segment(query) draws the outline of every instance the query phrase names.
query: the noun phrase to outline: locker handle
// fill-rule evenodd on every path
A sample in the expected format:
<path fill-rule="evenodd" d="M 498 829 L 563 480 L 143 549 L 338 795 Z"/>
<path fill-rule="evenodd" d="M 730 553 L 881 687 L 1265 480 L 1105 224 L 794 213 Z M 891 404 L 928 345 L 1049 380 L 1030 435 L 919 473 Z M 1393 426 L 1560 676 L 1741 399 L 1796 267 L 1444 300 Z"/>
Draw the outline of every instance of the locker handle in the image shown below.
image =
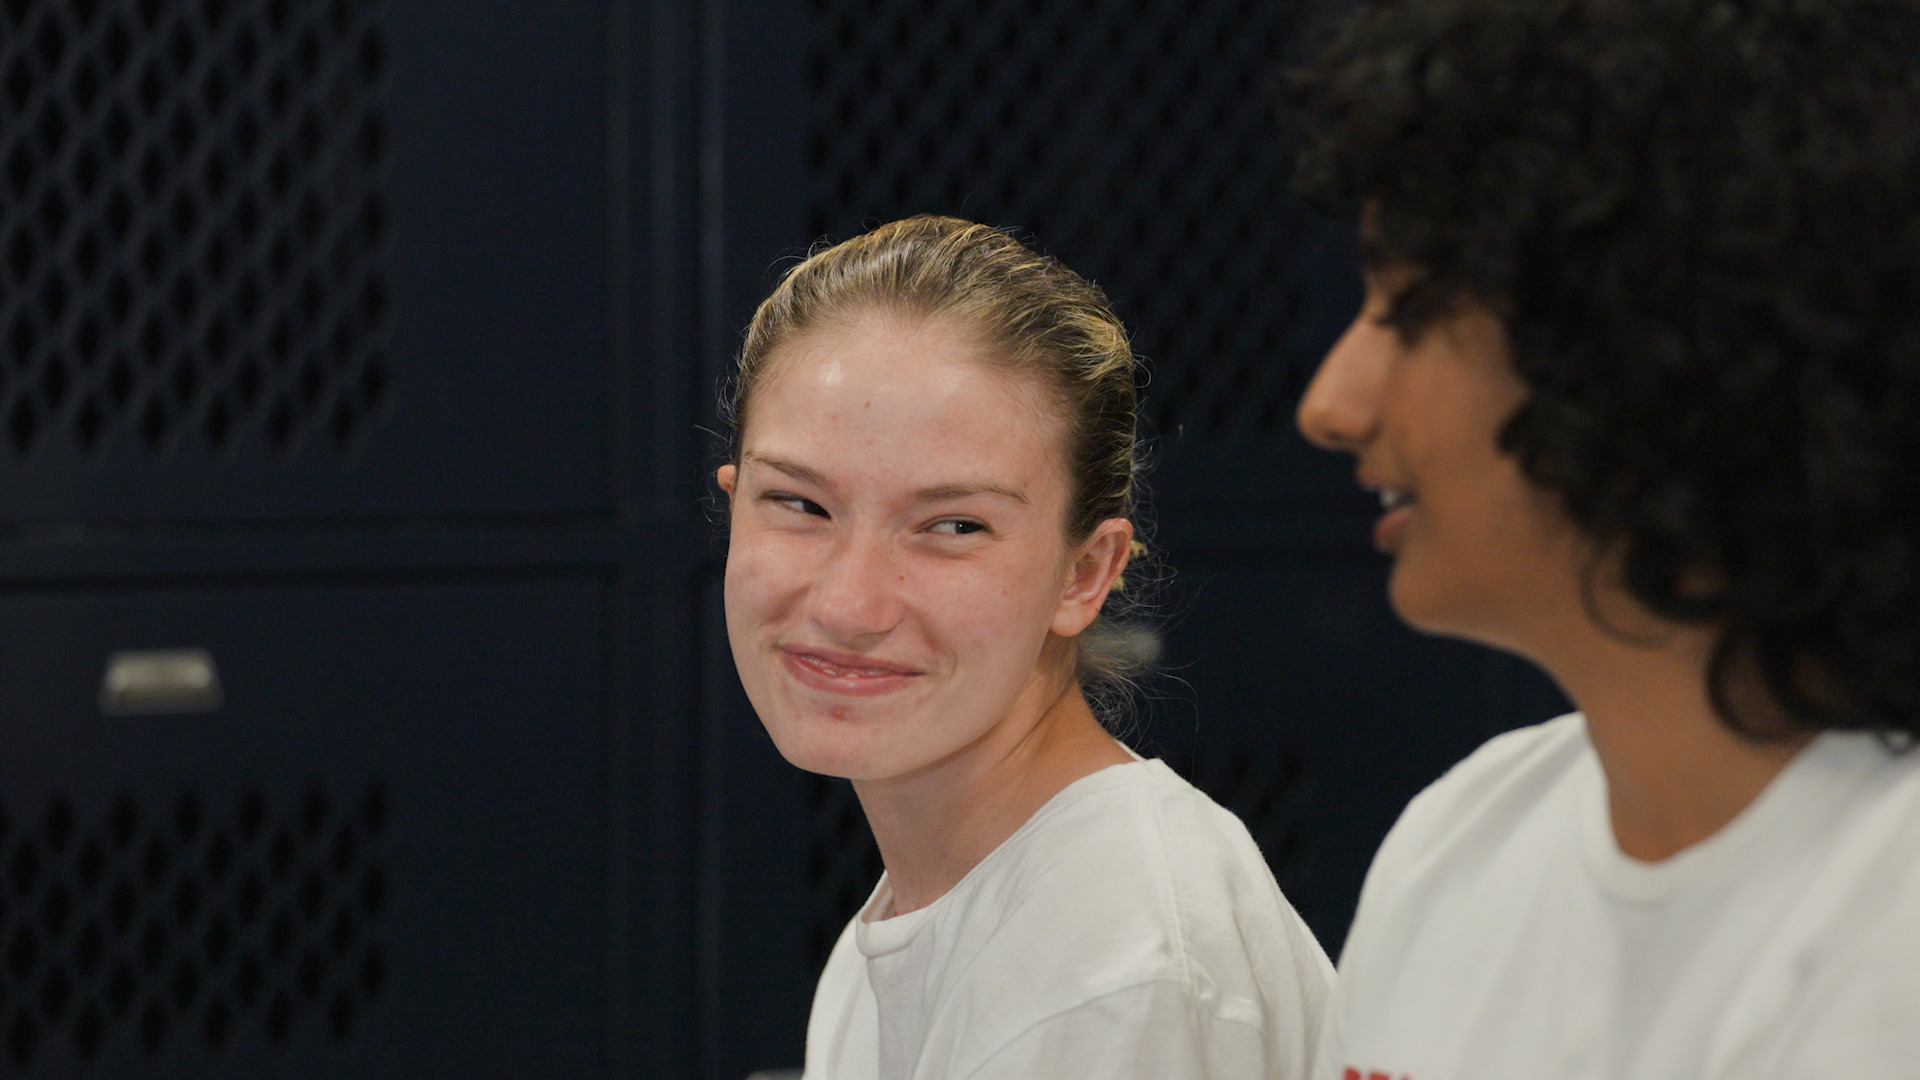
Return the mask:
<path fill-rule="evenodd" d="M 116 716 L 209 712 L 220 708 L 224 695 L 213 656 L 202 648 L 181 649 L 116 651 L 108 657 L 100 689 L 99 708 L 104 714 Z"/>

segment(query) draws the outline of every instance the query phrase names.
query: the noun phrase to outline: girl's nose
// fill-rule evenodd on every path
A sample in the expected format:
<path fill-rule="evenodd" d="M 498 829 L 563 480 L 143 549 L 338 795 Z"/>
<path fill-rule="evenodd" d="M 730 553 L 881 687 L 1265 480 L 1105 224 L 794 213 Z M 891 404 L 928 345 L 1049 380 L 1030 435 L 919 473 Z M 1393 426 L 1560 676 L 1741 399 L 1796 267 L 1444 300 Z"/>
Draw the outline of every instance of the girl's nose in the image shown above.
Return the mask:
<path fill-rule="evenodd" d="M 855 533 L 843 537 L 818 575 L 810 592 L 809 613 L 813 622 L 837 643 L 856 648 L 890 632 L 900 621 L 904 609 L 900 591 L 902 577 L 891 546 L 884 537 Z"/>
<path fill-rule="evenodd" d="M 1300 431 L 1310 441 L 1322 448 L 1357 453 L 1374 434 L 1380 399 L 1392 353 L 1400 345 L 1396 332 L 1363 310 L 1328 352 L 1298 405 L 1296 421 Z"/>

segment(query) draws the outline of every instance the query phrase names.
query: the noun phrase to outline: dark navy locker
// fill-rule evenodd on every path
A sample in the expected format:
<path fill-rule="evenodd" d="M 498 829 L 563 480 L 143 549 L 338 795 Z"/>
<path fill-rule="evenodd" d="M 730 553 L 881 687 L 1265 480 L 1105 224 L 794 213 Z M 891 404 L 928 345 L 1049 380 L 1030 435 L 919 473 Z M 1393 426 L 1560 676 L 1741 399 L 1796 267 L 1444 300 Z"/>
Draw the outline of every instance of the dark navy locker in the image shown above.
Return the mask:
<path fill-rule="evenodd" d="M 417 5 L 368 0 L 21 2 L 0 7 L 0 484 L 2 521 L 211 522 L 435 515 L 585 514 L 608 508 L 606 9 L 594 3 Z"/>
<path fill-rule="evenodd" d="M 814 978 L 851 908 L 842 908 L 842 900 L 863 901 L 879 876 L 877 854 L 846 782 L 825 780 L 796 770 L 781 758 L 747 701 L 731 666 L 717 574 L 702 589 L 701 641 L 705 655 L 729 657 L 725 665 L 709 662 L 703 693 L 702 905 L 700 927 L 703 955 L 699 990 L 701 1075 L 739 1078 L 757 1070 L 797 1065 Z M 853 816 L 834 819 L 815 793 L 824 784 L 840 789 Z M 852 860 L 849 873 L 833 875 L 820 859 Z"/>
<path fill-rule="evenodd" d="M 689 304 L 673 294 L 694 275 L 689 73 L 698 68 L 691 3 L 391 3 L 386 0 L 8 0 L 0 5 L 0 868 L 0 1074 L 138 1076 L 688 1075 L 693 970 L 692 668 L 674 631 L 705 548 L 688 460 L 696 443 Z M 175 677 L 210 659 L 221 685 L 217 711 L 139 715 L 143 679 Z M 151 706 L 209 704 L 190 686 L 146 694 Z"/>
<path fill-rule="evenodd" d="M 9 1076 L 581 1076 L 595 1074 L 603 1043 L 606 716 L 603 698 L 604 585 L 590 577 L 484 583 L 300 586 L 19 596 L 2 599 L 0 754 L 0 1071 Z M 211 712 L 102 715 L 102 677 L 117 651 L 201 648 L 215 665 L 224 700 Z"/>

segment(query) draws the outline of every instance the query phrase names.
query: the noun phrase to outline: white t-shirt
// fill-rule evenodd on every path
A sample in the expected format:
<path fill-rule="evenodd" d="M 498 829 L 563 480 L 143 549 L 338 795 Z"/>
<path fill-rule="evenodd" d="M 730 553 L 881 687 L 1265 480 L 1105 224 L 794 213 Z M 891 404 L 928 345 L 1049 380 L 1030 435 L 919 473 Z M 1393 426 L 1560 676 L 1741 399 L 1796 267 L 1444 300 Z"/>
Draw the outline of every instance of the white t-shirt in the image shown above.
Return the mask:
<path fill-rule="evenodd" d="M 1156 760 L 1114 765 L 1075 782 L 1056 795 L 946 894 L 921 910 L 868 922 L 891 902 L 886 878 L 840 938 L 820 980 L 808 1026 L 806 1080 L 960 1080 L 994 1078 L 1305 1078 L 1331 975 L 1328 959 L 1281 893 L 1243 824 Z"/>
<path fill-rule="evenodd" d="M 1920 1077 L 1920 753 L 1892 755 L 1871 735 L 1827 733 L 1805 748 L 1743 812 L 1714 836 L 1656 864 L 1620 853 L 1610 826 L 1604 776 L 1578 714 L 1495 738 L 1411 803 L 1374 859 L 1345 950 L 1315 1073 L 1320 1080 L 1584 1080 L 1885 1080 Z"/>

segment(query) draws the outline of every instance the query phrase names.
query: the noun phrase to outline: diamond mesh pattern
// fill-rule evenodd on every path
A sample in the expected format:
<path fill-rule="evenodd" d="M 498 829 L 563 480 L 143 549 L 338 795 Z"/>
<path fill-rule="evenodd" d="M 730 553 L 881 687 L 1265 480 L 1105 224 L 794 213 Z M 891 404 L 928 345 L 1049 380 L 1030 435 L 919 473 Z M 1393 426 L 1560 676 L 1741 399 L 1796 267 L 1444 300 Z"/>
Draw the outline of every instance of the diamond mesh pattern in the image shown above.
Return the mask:
<path fill-rule="evenodd" d="M 1302 15 L 1300 5 L 1232 0 L 810 0 L 808 167 L 812 181 L 809 227 L 815 235 L 847 236 L 882 221 L 919 212 L 942 212 L 1030 230 L 1052 251 L 1105 287 L 1155 368 L 1147 409 L 1160 430 L 1216 441 L 1267 440 L 1284 429 L 1320 345 L 1308 340 L 1304 216 L 1289 199 L 1290 157 L 1278 120 L 1274 77 Z"/>
<path fill-rule="evenodd" d="M 94 818 L 85 818 L 68 795 L 54 794 L 37 821 L 16 819 L 0 806 L 0 1073 L 54 1075 L 114 1053 L 152 1061 L 183 1043 L 222 1052 L 251 1029 L 282 1045 L 302 1023 L 317 1022 L 334 1041 L 346 1040 L 390 979 L 383 937 L 390 887 L 384 853 L 390 803 L 384 787 L 376 783 L 345 804 L 318 786 L 283 802 L 253 790 L 220 809 L 191 789 L 169 804 L 146 802 L 124 793 Z"/>
<path fill-rule="evenodd" d="M 383 348 L 389 303 L 382 263 L 389 226 L 377 181 L 387 148 L 382 105 L 388 58 L 373 0 L 0 0 L 0 453 L 31 461 L 57 449 L 96 460 L 119 447 L 139 456 L 165 455 L 189 438 L 218 453 L 257 435 L 266 453 L 284 456 L 317 431 L 336 449 L 351 448 L 380 413 L 390 384 Z"/>

